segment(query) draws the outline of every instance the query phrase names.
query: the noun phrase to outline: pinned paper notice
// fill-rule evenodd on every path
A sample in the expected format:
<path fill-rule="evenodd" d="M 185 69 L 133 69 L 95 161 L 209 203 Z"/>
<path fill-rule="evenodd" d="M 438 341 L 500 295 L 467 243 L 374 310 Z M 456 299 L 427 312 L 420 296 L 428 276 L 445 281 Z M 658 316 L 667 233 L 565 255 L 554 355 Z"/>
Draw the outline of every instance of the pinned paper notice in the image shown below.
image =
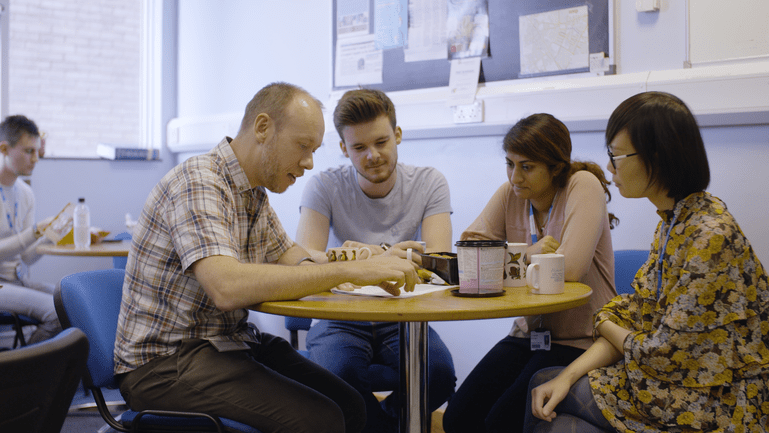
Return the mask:
<path fill-rule="evenodd" d="M 456 59 L 451 61 L 450 75 L 449 80 L 449 95 L 447 101 L 447 106 L 469 105 L 474 103 L 479 81 L 481 62 L 481 57 L 469 57 L 471 58 Z"/>
<path fill-rule="evenodd" d="M 589 55 L 589 62 L 590 72 L 598 75 L 602 75 L 609 70 L 608 59 L 603 51 L 598 53 L 593 53 Z"/>
<path fill-rule="evenodd" d="M 361 37 L 351 37 L 337 40 L 335 64 L 335 86 L 353 86 L 382 83 L 382 73 L 383 57 L 382 50 L 376 49 L 374 35 L 368 35 Z"/>

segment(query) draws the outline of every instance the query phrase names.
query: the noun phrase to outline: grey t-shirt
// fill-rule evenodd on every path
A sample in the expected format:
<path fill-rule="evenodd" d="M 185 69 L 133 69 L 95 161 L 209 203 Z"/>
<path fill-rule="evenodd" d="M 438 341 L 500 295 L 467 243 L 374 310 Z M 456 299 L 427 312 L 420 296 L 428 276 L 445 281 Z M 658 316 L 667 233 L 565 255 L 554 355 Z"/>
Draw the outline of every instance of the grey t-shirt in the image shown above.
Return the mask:
<path fill-rule="evenodd" d="M 421 240 L 421 220 L 433 215 L 452 211 L 448 184 L 444 176 L 433 167 L 419 167 L 398 163 L 396 183 L 388 195 L 382 198 L 371 199 L 364 194 L 357 182 L 357 172 L 352 165 L 336 167 L 321 172 L 310 178 L 305 187 L 300 205 L 314 210 L 329 218 L 331 229 L 329 235 L 328 248 L 339 246 L 346 240 L 362 242 L 377 245 L 383 242 L 393 244 L 408 240 Z"/>

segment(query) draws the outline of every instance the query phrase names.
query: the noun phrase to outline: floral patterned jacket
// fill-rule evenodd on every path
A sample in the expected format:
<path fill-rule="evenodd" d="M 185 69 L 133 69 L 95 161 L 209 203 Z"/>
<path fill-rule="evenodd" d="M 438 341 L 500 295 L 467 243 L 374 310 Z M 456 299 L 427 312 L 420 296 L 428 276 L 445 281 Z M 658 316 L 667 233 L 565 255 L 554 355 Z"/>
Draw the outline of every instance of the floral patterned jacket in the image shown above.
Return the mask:
<path fill-rule="evenodd" d="M 738 225 L 721 200 L 701 191 L 691 195 L 677 203 L 672 213 L 659 212 L 663 220 L 657 228 L 649 259 L 637 273 L 634 283 L 635 293 L 616 297 L 595 314 L 595 327 L 607 319 L 633 332 L 624 340 L 624 359 L 616 364 L 591 371 L 589 377 L 595 400 L 610 423 L 621 432 L 681 432 L 696 431 L 719 432 L 767 432 L 769 420 L 769 288 L 765 271 Z M 661 293 L 658 293 L 661 244 L 664 249 L 661 264 Z"/>

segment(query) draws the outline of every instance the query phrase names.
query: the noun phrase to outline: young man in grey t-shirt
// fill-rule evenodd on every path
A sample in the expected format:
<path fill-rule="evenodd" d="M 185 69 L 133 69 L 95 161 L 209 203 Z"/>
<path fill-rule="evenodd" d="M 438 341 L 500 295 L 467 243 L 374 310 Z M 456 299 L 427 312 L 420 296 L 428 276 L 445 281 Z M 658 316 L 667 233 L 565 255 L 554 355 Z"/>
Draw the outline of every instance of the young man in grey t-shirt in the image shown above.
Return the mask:
<path fill-rule="evenodd" d="M 421 251 L 419 240 L 426 242 L 426 252 L 446 252 L 452 249 L 451 207 L 448 185 L 443 175 L 433 167 L 417 167 L 398 163 L 397 149 L 402 133 L 396 122 L 394 105 L 382 91 L 368 89 L 347 91 L 340 100 L 334 112 L 334 124 L 340 135 L 340 148 L 353 165 L 330 169 L 313 176 L 306 185 L 300 205 L 301 213 L 296 240 L 320 261 L 325 260 L 325 248 L 341 246 L 367 246 L 375 254 L 385 254 L 405 257 L 407 248 Z M 399 367 L 398 323 L 329 321 L 322 320 L 313 325 L 307 336 L 307 346 L 312 360 L 340 376 L 362 394 L 367 406 L 367 420 L 365 432 L 394 432 L 398 430 L 398 393 L 394 392 L 380 404 L 372 393 L 371 380 L 367 375 L 369 365 L 374 363 L 389 366 L 397 371 Z M 429 328 L 428 404 L 431 411 L 438 408 L 453 394 L 456 380 L 451 355 L 437 333 Z M 393 383 L 391 390 L 397 390 L 399 383 Z M 344 284 L 346 290 L 354 288 L 351 284 Z"/>

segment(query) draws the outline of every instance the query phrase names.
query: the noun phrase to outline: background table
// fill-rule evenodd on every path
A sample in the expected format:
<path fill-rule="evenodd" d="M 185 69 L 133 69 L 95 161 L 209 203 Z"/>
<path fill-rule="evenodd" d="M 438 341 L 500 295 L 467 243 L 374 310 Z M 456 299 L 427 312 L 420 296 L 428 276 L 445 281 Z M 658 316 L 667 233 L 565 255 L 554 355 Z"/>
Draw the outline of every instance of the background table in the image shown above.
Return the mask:
<path fill-rule="evenodd" d="M 427 322 L 484 319 L 543 314 L 561 311 L 588 303 L 592 290 L 585 284 L 566 282 L 564 293 L 556 295 L 539 295 L 530 293 L 530 287 L 508 288 L 503 296 L 479 298 L 460 297 L 453 295 L 447 290 L 408 298 L 378 297 L 338 294 L 327 292 L 305 297 L 299 300 L 266 302 L 253 306 L 253 310 L 277 315 L 334 320 L 400 322 L 400 366 L 402 407 L 400 430 L 405 433 L 429 433 L 426 391 L 427 345 Z"/>
<path fill-rule="evenodd" d="M 127 257 L 131 243 L 130 239 L 117 242 L 102 242 L 90 245 L 87 249 L 76 249 L 73 244 L 61 245 L 56 245 L 49 243 L 38 245 L 35 250 L 39 254 L 67 256 L 107 257 L 111 256 L 116 257 L 118 256 L 123 257 Z"/>

